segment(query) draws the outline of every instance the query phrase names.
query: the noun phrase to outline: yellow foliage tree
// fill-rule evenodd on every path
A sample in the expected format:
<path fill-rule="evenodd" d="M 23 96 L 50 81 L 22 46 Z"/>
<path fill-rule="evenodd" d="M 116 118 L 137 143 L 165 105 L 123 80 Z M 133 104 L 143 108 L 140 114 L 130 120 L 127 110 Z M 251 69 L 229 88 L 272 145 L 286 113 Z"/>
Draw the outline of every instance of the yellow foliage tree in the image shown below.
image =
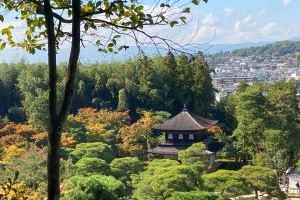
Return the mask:
<path fill-rule="evenodd" d="M 18 147 L 15 145 L 11 145 L 7 147 L 4 150 L 3 156 L 2 158 L 2 162 L 4 163 L 8 163 L 12 160 L 11 159 L 21 155 L 25 152 L 24 151 L 23 149 Z"/>
<path fill-rule="evenodd" d="M 78 142 L 74 139 L 75 138 L 68 133 L 64 132 L 63 132 L 61 136 L 61 147 L 75 148 L 75 147 L 77 143 Z"/>
<path fill-rule="evenodd" d="M 103 136 L 107 131 L 112 130 L 118 132 L 119 129 L 123 126 L 129 124 L 130 120 L 128 113 L 128 111 L 120 112 L 122 111 L 113 111 L 103 110 L 97 111 L 96 109 L 92 108 L 82 108 L 84 109 L 79 109 L 78 113 L 74 116 L 70 115 L 68 119 L 70 121 L 75 121 L 84 125 L 86 132 L 85 131 L 87 141 L 90 142 L 102 141 L 103 137 Z"/>
<path fill-rule="evenodd" d="M 28 187 L 24 181 L 20 181 L 22 182 L 16 182 L 12 184 L 10 189 L 9 190 L 5 187 L 4 186 L 0 187 L 0 193 L 1 199 L 6 200 L 15 200 L 13 199 L 20 200 L 41 200 L 45 199 L 46 196 L 45 191 L 45 184 L 43 187 L 39 188 L 36 190 L 33 189 Z"/>

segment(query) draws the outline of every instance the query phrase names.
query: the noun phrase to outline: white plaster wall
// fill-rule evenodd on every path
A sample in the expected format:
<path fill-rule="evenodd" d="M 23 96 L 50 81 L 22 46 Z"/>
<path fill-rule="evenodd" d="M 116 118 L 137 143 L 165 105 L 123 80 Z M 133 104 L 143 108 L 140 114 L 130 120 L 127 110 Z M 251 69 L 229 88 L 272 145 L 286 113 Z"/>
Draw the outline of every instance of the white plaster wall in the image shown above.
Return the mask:
<path fill-rule="evenodd" d="M 289 189 L 295 190 L 299 189 L 296 187 L 296 183 L 299 182 L 300 185 L 300 175 L 289 175 Z"/>

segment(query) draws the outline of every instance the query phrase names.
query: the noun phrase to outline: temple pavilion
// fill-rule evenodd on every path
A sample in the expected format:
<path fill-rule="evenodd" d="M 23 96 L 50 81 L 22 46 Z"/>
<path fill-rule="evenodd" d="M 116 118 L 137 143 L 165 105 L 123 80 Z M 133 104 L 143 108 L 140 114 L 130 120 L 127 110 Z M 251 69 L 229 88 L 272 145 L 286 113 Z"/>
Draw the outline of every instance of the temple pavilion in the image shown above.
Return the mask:
<path fill-rule="evenodd" d="M 207 150 L 203 152 L 199 152 L 200 155 L 207 156 L 211 164 L 213 164 L 215 157 L 215 153 L 221 149 L 224 146 L 216 140 L 213 135 L 209 134 L 208 129 L 217 124 L 218 121 L 214 120 L 210 120 L 196 115 L 190 112 L 185 108 L 179 113 L 175 116 L 164 123 L 152 129 L 152 131 L 156 133 L 164 133 L 164 142 L 161 143 L 156 147 L 147 151 L 154 157 L 171 158 L 177 159 L 178 153 L 192 145 L 193 143 L 202 142 L 207 145 Z"/>

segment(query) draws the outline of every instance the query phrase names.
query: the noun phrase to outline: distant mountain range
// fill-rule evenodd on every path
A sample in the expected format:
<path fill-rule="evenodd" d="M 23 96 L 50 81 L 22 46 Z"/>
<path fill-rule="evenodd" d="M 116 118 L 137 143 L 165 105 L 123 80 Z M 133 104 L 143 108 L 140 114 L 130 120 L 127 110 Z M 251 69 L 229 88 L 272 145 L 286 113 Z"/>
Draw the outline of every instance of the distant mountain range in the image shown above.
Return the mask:
<path fill-rule="evenodd" d="M 116 54 L 103 54 L 99 53 L 95 47 L 89 46 L 85 48 L 82 48 L 80 58 L 81 62 L 102 62 L 116 60 L 123 60 L 136 57 L 138 55 L 138 51 L 136 47 L 132 47 L 127 51 Z M 47 53 L 44 51 L 39 51 L 34 55 L 30 55 L 23 51 L 18 49 L 6 49 L 0 53 L 0 62 L 13 62 L 17 60 L 22 58 L 26 59 L 29 63 L 43 62 L 47 62 Z M 221 52 L 233 51 L 239 49 L 243 49 L 251 47 L 260 47 L 268 44 L 272 44 L 277 42 L 250 42 L 248 43 L 224 44 L 203 44 L 201 50 L 206 54 L 213 54 Z M 58 52 L 57 58 L 58 62 L 64 62 L 68 60 L 69 49 L 63 49 Z M 146 49 L 147 55 L 152 55 L 157 54 L 156 50 L 154 47 Z M 300 38 L 294 38 L 289 41 L 294 42 L 300 41 Z"/>

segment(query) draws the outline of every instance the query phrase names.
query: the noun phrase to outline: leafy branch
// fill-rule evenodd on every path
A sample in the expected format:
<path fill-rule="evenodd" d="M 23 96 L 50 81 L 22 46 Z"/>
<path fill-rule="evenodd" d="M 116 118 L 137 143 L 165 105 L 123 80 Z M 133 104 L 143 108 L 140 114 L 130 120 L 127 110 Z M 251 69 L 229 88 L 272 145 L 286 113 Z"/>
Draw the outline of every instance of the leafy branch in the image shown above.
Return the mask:
<path fill-rule="evenodd" d="M 17 181 L 19 177 L 19 173 L 17 170 L 14 175 L 14 179 L 8 178 L 8 182 L 4 183 L 5 184 L 0 185 L 0 199 L 7 200 L 11 199 L 10 198 L 9 195 L 12 193 L 10 192 L 17 193 L 17 189 L 14 186 L 18 183 Z"/>

